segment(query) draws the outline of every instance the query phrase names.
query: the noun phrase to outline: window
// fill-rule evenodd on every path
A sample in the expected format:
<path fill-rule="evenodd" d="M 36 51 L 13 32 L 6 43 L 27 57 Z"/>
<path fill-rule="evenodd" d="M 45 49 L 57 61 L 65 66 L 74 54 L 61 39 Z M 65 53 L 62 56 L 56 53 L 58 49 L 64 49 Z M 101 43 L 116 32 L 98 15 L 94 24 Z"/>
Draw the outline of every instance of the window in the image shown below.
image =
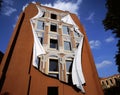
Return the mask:
<path fill-rule="evenodd" d="M 42 30 L 44 30 L 44 22 L 43 21 L 39 21 L 38 19 L 37 24 L 37 29 Z"/>
<path fill-rule="evenodd" d="M 67 41 L 64 41 L 64 49 L 67 50 L 71 50 L 71 43 Z"/>
<path fill-rule="evenodd" d="M 76 48 L 78 48 L 79 44 L 80 43 L 76 43 Z"/>
<path fill-rule="evenodd" d="M 69 30 L 68 26 L 63 26 L 62 28 L 63 34 L 67 34 L 68 35 L 69 34 Z"/>
<path fill-rule="evenodd" d="M 41 59 L 42 58 L 38 57 L 38 71 L 40 68 L 40 63 Z"/>
<path fill-rule="evenodd" d="M 49 59 L 49 70 L 48 75 L 50 76 L 58 79 L 59 77 L 59 71 L 58 73 L 59 69 L 58 64 L 58 59 L 55 57 L 53 57 Z"/>
<path fill-rule="evenodd" d="M 67 81 L 68 83 L 72 83 L 72 78 L 71 74 L 72 70 L 72 62 L 74 61 L 70 60 L 66 60 L 66 67 L 67 77 Z"/>
<path fill-rule="evenodd" d="M 106 79 L 106 83 L 108 86 L 108 81 Z"/>
<path fill-rule="evenodd" d="M 105 85 L 104 81 L 102 81 L 102 85 Z"/>
<path fill-rule="evenodd" d="M 42 17 L 45 17 L 45 13 L 44 11 Z"/>
<path fill-rule="evenodd" d="M 74 34 L 75 36 L 80 37 L 80 34 L 75 31 Z"/>
<path fill-rule="evenodd" d="M 51 19 L 57 19 L 57 15 L 55 14 L 51 14 Z"/>
<path fill-rule="evenodd" d="M 70 84 L 72 84 L 72 75 L 71 74 L 67 74 L 67 82 Z"/>
<path fill-rule="evenodd" d="M 58 41 L 55 39 L 50 39 L 50 48 L 58 49 Z"/>
<path fill-rule="evenodd" d="M 50 31 L 55 32 L 57 32 L 57 25 L 55 24 L 51 24 L 50 29 Z"/>
<path fill-rule="evenodd" d="M 43 43 L 43 37 L 38 37 L 39 40 L 42 45 Z"/>
<path fill-rule="evenodd" d="M 71 72 L 72 68 L 72 60 L 66 60 L 66 70 L 67 72 Z"/>
<path fill-rule="evenodd" d="M 44 33 L 43 34 L 42 31 L 40 36 L 38 36 L 39 42 L 40 40 L 41 45 L 43 45 L 43 41 Z"/>
<path fill-rule="evenodd" d="M 110 81 L 112 85 L 113 83 L 113 82 L 111 78 Z"/>
<path fill-rule="evenodd" d="M 47 91 L 47 95 L 58 95 L 58 87 L 48 87 Z"/>
<path fill-rule="evenodd" d="M 49 71 L 59 72 L 58 71 L 58 60 L 56 59 L 50 59 L 49 62 Z"/>

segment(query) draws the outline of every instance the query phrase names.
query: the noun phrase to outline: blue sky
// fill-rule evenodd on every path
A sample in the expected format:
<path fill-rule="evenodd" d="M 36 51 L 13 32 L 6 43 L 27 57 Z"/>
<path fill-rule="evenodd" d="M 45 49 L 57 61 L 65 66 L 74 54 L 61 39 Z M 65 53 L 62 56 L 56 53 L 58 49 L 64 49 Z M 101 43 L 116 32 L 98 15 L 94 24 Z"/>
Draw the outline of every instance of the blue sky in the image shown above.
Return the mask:
<path fill-rule="evenodd" d="M 105 0 L 65 0 L 33 0 L 39 2 L 44 5 L 69 11 L 76 14 L 79 18 L 81 22 L 84 26 L 86 31 L 93 55 L 94 59 L 97 69 L 98 73 L 100 77 L 107 77 L 118 73 L 117 71 L 117 67 L 115 64 L 114 56 L 117 50 L 116 45 L 117 41 L 118 40 L 114 38 L 114 36 L 110 31 L 106 32 L 105 31 L 103 26 L 102 21 L 105 17 L 107 11 L 105 7 Z M 32 2 L 32 0 L 2 0 L 4 1 L 2 9 L 0 16 L 0 22 L 1 20 L 0 27 L 0 50 L 4 53 L 6 49 L 11 36 L 19 15 L 22 10 L 23 6 L 24 6 L 28 3 Z"/>

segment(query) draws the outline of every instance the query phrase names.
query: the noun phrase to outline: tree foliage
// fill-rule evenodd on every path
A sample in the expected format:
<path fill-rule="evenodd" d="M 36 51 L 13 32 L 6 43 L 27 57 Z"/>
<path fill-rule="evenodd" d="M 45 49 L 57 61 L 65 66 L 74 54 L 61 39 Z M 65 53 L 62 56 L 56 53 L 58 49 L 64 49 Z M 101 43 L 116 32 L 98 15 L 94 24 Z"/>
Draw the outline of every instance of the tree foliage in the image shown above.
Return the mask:
<path fill-rule="evenodd" d="M 115 34 L 115 37 L 118 38 L 118 44 L 116 45 L 118 48 L 118 50 L 115 56 L 116 65 L 118 65 L 118 70 L 120 73 L 120 1 L 118 0 L 107 0 L 106 3 L 107 12 L 106 15 L 105 20 L 104 18 L 103 23 L 105 30 L 112 30 L 112 33 Z"/>
<path fill-rule="evenodd" d="M 2 3 L 4 1 L 0 0 L 0 9 L 1 11 Z"/>

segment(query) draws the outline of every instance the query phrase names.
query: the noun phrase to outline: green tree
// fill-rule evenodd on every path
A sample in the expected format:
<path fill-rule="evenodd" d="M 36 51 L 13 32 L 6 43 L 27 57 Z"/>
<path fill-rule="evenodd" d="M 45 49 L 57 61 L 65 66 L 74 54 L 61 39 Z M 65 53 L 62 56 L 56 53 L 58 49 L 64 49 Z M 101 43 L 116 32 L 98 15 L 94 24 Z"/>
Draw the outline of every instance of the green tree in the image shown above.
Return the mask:
<path fill-rule="evenodd" d="M 120 1 L 118 0 L 106 0 L 106 5 L 107 11 L 105 19 L 103 20 L 103 24 L 106 31 L 108 30 L 112 30 L 112 33 L 115 34 L 115 37 L 118 38 L 118 42 L 116 46 L 118 47 L 118 50 L 115 56 L 116 65 L 118 66 L 118 72 L 120 72 Z"/>

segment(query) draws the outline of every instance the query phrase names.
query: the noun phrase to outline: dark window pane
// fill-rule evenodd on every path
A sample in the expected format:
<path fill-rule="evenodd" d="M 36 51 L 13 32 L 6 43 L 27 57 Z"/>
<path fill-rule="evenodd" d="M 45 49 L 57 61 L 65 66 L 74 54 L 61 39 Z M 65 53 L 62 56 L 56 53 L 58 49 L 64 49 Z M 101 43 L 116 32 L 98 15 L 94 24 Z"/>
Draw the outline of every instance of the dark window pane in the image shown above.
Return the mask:
<path fill-rule="evenodd" d="M 67 50 L 71 50 L 71 43 L 67 41 L 64 41 L 64 49 Z"/>
<path fill-rule="evenodd" d="M 42 21 L 37 21 L 37 29 L 44 30 L 44 22 Z"/>
<path fill-rule="evenodd" d="M 58 41 L 54 39 L 50 39 L 50 48 L 53 48 L 58 49 Z"/>
<path fill-rule="evenodd" d="M 38 57 L 38 71 L 40 68 L 40 63 L 41 59 L 42 58 Z"/>
<path fill-rule="evenodd" d="M 68 36 L 69 32 L 69 28 L 67 26 L 63 26 L 62 28 L 63 34 L 67 34 Z"/>
<path fill-rule="evenodd" d="M 58 87 L 48 87 L 47 95 L 58 95 Z"/>
<path fill-rule="evenodd" d="M 57 15 L 55 14 L 51 14 L 51 19 L 57 19 Z"/>
<path fill-rule="evenodd" d="M 57 32 L 57 25 L 55 24 L 51 24 L 50 31 Z"/>
<path fill-rule="evenodd" d="M 72 84 L 72 75 L 71 74 L 67 74 L 68 79 L 68 83 L 71 84 Z"/>
<path fill-rule="evenodd" d="M 49 62 L 49 71 L 58 71 L 58 60 L 54 59 L 50 59 Z"/>
<path fill-rule="evenodd" d="M 71 72 L 72 68 L 72 60 L 66 60 L 66 70 L 67 72 Z"/>

